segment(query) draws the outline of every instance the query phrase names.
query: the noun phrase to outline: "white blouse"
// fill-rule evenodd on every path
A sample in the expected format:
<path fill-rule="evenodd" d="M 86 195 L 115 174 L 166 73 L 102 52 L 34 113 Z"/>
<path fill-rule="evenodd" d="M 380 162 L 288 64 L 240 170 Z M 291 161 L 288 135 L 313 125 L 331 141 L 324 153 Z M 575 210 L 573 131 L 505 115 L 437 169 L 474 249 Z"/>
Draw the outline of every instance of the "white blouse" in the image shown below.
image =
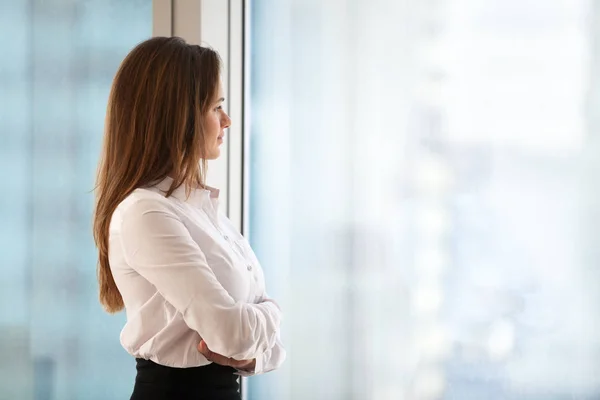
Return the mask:
<path fill-rule="evenodd" d="M 111 221 L 109 235 L 109 260 L 113 277 L 125 303 L 127 321 L 121 333 L 121 344 L 132 356 L 151 360 L 159 364 L 174 367 L 193 367 L 211 363 L 196 349 L 202 337 L 213 352 L 240 360 L 257 359 L 254 373 L 239 372 L 242 375 L 260 374 L 275 369 L 283 363 L 286 354 L 279 337 L 281 314 L 279 307 L 267 297 L 262 269 L 247 241 L 218 208 L 218 190 L 194 189 L 187 198 L 184 186 L 177 189 L 168 199 L 165 195 L 173 180 L 167 178 L 154 187 L 137 189 L 117 206 Z"/>

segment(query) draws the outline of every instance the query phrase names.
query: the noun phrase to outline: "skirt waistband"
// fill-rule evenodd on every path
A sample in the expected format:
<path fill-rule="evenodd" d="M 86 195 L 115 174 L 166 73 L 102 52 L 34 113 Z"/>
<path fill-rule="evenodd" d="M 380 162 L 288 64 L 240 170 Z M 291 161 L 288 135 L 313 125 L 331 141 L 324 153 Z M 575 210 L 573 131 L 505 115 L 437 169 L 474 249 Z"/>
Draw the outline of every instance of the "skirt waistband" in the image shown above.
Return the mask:
<path fill-rule="evenodd" d="M 143 398 L 135 395 L 147 391 L 151 392 L 156 396 L 163 392 L 167 396 L 180 396 L 176 399 L 212 399 L 235 400 L 240 399 L 239 388 L 239 376 L 235 374 L 236 370 L 231 367 L 222 366 L 214 363 L 205 366 L 185 368 L 177 368 L 160 365 L 149 360 L 137 358 L 136 363 L 137 375 L 132 399 Z M 162 399 L 162 397 L 149 397 L 153 399 Z"/>

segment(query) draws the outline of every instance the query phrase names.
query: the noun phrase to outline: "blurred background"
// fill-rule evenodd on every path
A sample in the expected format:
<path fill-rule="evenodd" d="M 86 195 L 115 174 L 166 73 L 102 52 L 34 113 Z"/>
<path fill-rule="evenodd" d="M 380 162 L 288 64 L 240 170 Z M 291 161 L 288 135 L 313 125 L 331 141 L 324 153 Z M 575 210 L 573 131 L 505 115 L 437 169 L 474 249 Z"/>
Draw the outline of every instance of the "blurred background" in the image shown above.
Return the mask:
<path fill-rule="evenodd" d="M 239 185 L 243 212 L 239 221 L 262 263 L 270 293 L 285 309 L 283 337 L 289 356 L 281 370 L 243 381 L 247 400 L 321 400 L 600 400 L 600 252 L 596 243 L 600 222 L 600 189 L 595 188 L 600 162 L 600 2 L 595 0 L 242 0 L 244 45 L 243 94 L 231 80 L 233 56 L 225 50 L 229 97 L 243 96 L 243 117 L 236 120 L 245 147 L 238 155 L 230 143 L 226 167 L 243 166 L 239 180 L 228 178 L 228 188 Z M 0 167 L 4 192 L 0 198 L 0 400 L 83 400 L 128 399 L 134 381 L 134 362 L 118 344 L 125 315 L 109 316 L 99 307 L 95 274 L 96 254 L 91 234 L 92 193 L 109 87 L 120 61 L 135 44 L 153 35 L 157 0 L 0 0 Z M 236 0 L 219 0 L 226 10 L 229 16 Z M 201 7 L 217 7 L 217 1 L 202 0 Z M 232 189 L 227 202 L 236 205 Z"/>

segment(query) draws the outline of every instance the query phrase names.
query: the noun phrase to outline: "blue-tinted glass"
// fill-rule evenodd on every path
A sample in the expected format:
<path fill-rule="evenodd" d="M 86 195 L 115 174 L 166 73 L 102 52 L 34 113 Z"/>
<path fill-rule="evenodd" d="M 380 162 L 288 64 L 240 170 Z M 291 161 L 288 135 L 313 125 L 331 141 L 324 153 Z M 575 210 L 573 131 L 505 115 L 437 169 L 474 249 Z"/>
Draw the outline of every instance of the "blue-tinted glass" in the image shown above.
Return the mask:
<path fill-rule="evenodd" d="M 134 362 L 119 345 L 119 333 L 124 321 L 124 315 L 111 316 L 104 313 L 97 299 L 96 254 L 91 231 L 95 170 L 102 140 L 105 109 L 111 81 L 121 60 L 134 45 L 152 34 L 151 0 L 49 0 L 9 1 L 0 1 L 0 173 L 2 184 L 0 199 L 0 339 L 0 399 L 101 400 L 129 398 L 134 377 Z"/>
<path fill-rule="evenodd" d="M 598 2 L 579 0 L 357 0 L 349 1 L 287 0 L 275 2 L 252 1 L 250 33 L 250 139 L 249 230 L 251 242 L 263 264 L 270 293 L 287 312 L 282 336 L 290 355 L 282 370 L 249 380 L 250 399 L 410 400 L 590 400 L 600 398 L 600 254 L 596 240 L 599 235 L 600 99 L 600 15 Z"/>

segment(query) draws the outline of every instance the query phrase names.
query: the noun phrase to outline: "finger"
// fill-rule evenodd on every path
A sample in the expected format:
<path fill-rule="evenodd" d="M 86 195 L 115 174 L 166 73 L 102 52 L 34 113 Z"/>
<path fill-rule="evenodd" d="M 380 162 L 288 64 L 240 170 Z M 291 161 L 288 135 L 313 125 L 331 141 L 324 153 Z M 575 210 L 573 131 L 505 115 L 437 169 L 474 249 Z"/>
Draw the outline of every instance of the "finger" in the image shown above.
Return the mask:
<path fill-rule="evenodd" d="M 242 367 L 246 367 L 252 360 L 238 360 L 221 355 L 217 353 L 211 351 L 204 340 L 201 340 L 197 347 L 200 352 L 210 361 L 224 366 L 230 366 L 235 368 Z"/>
<path fill-rule="evenodd" d="M 202 355 L 210 361 L 212 361 L 214 356 L 217 353 L 213 353 L 208 347 L 206 343 L 202 340 L 198 345 L 197 348 Z"/>
<path fill-rule="evenodd" d="M 211 351 L 203 340 L 202 340 L 198 346 L 198 350 L 210 361 L 224 366 L 231 366 L 231 362 L 234 360 L 219 354 Z"/>
<path fill-rule="evenodd" d="M 231 366 L 232 359 L 224 356 L 217 353 L 211 352 L 211 361 L 220 365 L 227 366 Z"/>
<path fill-rule="evenodd" d="M 204 354 L 205 353 L 209 351 L 209 350 L 207 346 L 205 341 L 203 340 L 201 340 L 197 347 L 198 351 L 199 351 Z"/>

